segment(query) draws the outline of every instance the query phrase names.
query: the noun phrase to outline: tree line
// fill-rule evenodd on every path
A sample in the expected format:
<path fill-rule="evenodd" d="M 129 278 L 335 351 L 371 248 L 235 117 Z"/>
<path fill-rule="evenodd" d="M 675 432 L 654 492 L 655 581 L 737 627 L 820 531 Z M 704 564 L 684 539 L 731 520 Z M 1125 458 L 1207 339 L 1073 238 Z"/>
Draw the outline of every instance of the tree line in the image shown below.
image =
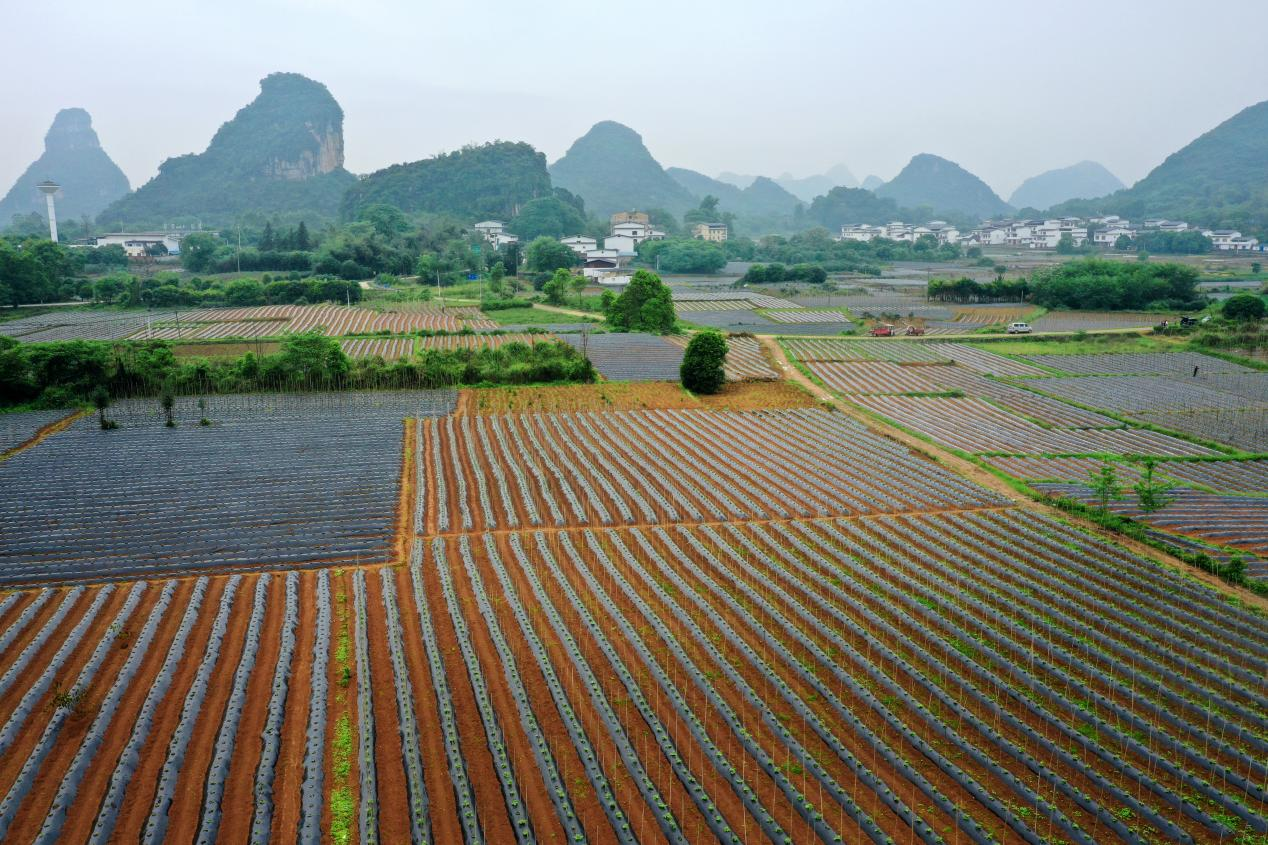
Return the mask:
<path fill-rule="evenodd" d="M 249 352 L 230 358 L 179 357 L 173 343 L 162 341 L 115 342 L 81 340 L 23 344 L 0 336 L 0 404 L 45 407 L 68 407 L 88 403 L 100 387 L 112 398 L 247 392 L 414 388 L 418 389 L 499 384 L 586 383 L 596 380 L 593 364 L 566 342 L 510 343 L 494 348 L 460 349 L 431 349 L 402 360 L 386 361 L 379 357 L 350 359 L 337 339 L 314 333 L 287 336 L 276 353 L 260 354 Z"/>

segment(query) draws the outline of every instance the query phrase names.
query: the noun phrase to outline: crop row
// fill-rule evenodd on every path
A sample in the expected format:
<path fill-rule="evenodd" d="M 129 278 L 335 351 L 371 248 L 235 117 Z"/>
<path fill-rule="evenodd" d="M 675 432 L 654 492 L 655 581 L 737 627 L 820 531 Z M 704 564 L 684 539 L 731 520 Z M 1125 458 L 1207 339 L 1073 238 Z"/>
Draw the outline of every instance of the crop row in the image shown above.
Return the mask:
<path fill-rule="evenodd" d="M 751 841 L 1072 842 L 1196 842 L 1268 831 L 1268 639 L 1260 618 L 1205 588 L 1054 520 L 999 507 L 935 514 L 892 512 L 872 516 L 466 534 L 415 541 L 408 567 L 314 572 L 37 590 L 0 597 L 0 676 L 9 679 L 0 699 L 0 830 L 30 829 L 46 844 L 81 831 L 91 842 L 180 838 L 320 841 L 331 836 L 330 702 L 347 695 L 354 726 L 342 776 L 355 786 L 357 840 L 638 842 Z M 347 592 L 352 643 L 332 643 L 331 597 Z M 81 716 L 60 692 L 84 689 L 93 709 Z M 352 661 L 335 689 L 327 667 Z M 231 809 L 233 796 L 251 796 L 250 812 Z"/>
<path fill-rule="evenodd" d="M 667 411 L 491 416 L 453 418 L 423 424 L 424 452 L 432 455 L 431 487 L 427 492 L 427 533 L 557 525 L 603 525 L 890 512 L 990 505 L 998 500 L 835 413 L 814 410 L 751 413 L 715 413 Z M 877 486 L 876 476 L 906 478 L 901 488 Z M 820 456 L 853 454 L 848 464 Z"/>
<path fill-rule="evenodd" d="M 905 396 L 871 397 L 855 396 L 851 401 L 927 435 L 943 445 L 980 454 L 1088 454 L 1155 455 L 1165 457 L 1201 456 L 1216 454 L 1212 449 L 1147 429 L 1070 429 L 1048 428 L 1009 413 L 980 399 L 945 397 L 909 397 Z"/>

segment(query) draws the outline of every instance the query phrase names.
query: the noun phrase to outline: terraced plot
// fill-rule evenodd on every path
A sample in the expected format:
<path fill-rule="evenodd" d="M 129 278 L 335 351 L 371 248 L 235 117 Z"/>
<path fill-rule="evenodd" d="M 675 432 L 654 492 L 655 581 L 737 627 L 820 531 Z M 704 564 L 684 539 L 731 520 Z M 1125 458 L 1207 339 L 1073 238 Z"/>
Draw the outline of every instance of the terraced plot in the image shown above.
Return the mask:
<path fill-rule="evenodd" d="M 995 497 L 881 439 L 841 415 L 817 410 L 752 413 L 665 411 L 465 417 L 431 420 L 420 427 L 431 475 L 427 485 L 428 533 L 574 525 L 598 526 L 910 511 L 974 504 L 984 506 L 999 503 Z M 869 484 L 858 466 L 884 477 L 904 477 L 904 486 L 896 489 Z M 849 464 L 829 456 L 852 455 Z"/>
<path fill-rule="evenodd" d="M 1191 377 L 1195 367 L 1201 375 L 1216 373 L 1250 373 L 1254 371 L 1239 364 L 1229 362 L 1219 358 L 1192 352 L 1180 351 L 1176 352 L 1104 353 L 1081 355 L 1039 354 L 1025 356 L 1027 360 L 1053 370 L 1073 374 L 1116 374 L 1163 375 Z"/>
<path fill-rule="evenodd" d="M 1178 533 L 1195 536 L 1211 542 L 1245 549 L 1259 555 L 1268 555 L 1268 498 L 1261 496 L 1241 496 L 1216 494 L 1178 486 L 1167 493 L 1169 503 L 1160 510 L 1148 514 L 1141 512 L 1133 496 L 1110 504 L 1111 509 L 1159 528 Z M 1035 485 L 1051 494 L 1091 501 L 1091 493 L 1081 485 Z"/>
<path fill-rule="evenodd" d="M 1127 413 L 1152 412 L 1189 412 L 1199 410 L 1236 410 L 1258 404 L 1240 395 L 1220 389 L 1200 379 L 1159 376 L 1128 376 L 1095 376 L 1029 379 L 1027 385 L 1045 393 L 1082 404 Z"/>
<path fill-rule="evenodd" d="M 815 362 L 808 365 L 811 372 L 830 388 L 844 394 L 890 394 L 939 392 L 946 389 L 938 378 L 939 372 L 951 368 L 947 366 L 914 366 L 882 361 L 849 362 Z"/>
<path fill-rule="evenodd" d="M 1144 312 L 1050 311 L 1032 321 L 1032 326 L 1036 331 L 1051 332 L 1069 332 L 1139 328 L 1149 328 L 1166 320 L 1175 323 L 1179 316 Z"/>
<path fill-rule="evenodd" d="M 0 335 L 13 337 L 23 342 L 41 342 L 73 339 L 112 340 L 130 336 L 154 322 L 175 318 L 176 311 L 138 311 L 126 312 L 71 309 L 51 312 L 0 323 Z"/>
<path fill-rule="evenodd" d="M 213 410 L 214 426 L 182 425 L 164 429 L 155 403 L 151 425 L 140 425 L 141 417 L 115 431 L 100 431 L 93 416 L 0 463 L 0 583 L 58 581 L 232 568 L 268 568 L 342 561 L 370 563 L 387 560 L 397 503 L 404 416 L 446 412 L 453 407 L 453 393 L 395 395 L 387 408 L 365 393 L 359 406 L 346 399 L 340 413 L 321 414 L 319 401 L 292 402 L 288 396 L 272 398 L 279 411 L 270 417 L 244 402 L 244 412 L 234 418 L 227 408 Z"/>
<path fill-rule="evenodd" d="M 1161 467 L 1167 475 L 1182 481 L 1211 488 L 1216 491 L 1267 494 L 1268 490 L 1268 460 L 1256 461 L 1184 462 L 1167 463 Z"/>
<path fill-rule="evenodd" d="M 765 316 L 776 322 L 793 324 L 806 323 L 838 323 L 849 324 L 850 320 L 840 311 L 825 309 L 768 309 L 763 312 Z"/>
<path fill-rule="evenodd" d="M 1044 455 L 1079 455 L 1102 454 L 1172 456 L 1192 456 L 1217 454 L 1206 447 L 1149 430 L 1121 428 L 1107 429 L 1071 429 L 1045 428 L 978 399 L 963 398 L 886 396 L 852 396 L 851 401 L 893 420 L 906 427 L 922 432 L 943 445 L 978 454 Z"/>
<path fill-rule="evenodd" d="M 488 334 L 478 333 L 474 334 L 440 335 L 421 338 L 419 344 L 421 349 L 465 349 L 494 348 L 511 343 L 520 343 L 528 345 L 545 342 L 557 342 L 559 338 L 551 334 L 540 332 L 531 333 L 523 332 L 513 332 L 500 334 Z"/>
<path fill-rule="evenodd" d="M 620 381 L 679 381 L 683 348 L 655 335 L 628 333 L 596 334 L 563 334 L 560 338 L 579 350 L 583 350 L 600 374 L 606 379 Z"/>
<path fill-rule="evenodd" d="M 350 339 L 341 341 L 340 344 L 345 354 L 352 358 L 362 358 L 381 357 L 388 361 L 411 357 L 414 352 L 414 338 L 378 338 L 376 339 Z"/>

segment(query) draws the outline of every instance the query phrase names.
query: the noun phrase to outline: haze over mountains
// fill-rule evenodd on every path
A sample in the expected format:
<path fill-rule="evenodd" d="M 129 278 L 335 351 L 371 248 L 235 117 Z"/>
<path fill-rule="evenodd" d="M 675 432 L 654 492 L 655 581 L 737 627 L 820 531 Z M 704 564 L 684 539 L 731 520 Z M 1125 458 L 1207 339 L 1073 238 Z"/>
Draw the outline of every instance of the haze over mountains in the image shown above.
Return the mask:
<path fill-rule="evenodd" d="M 1246 108 L 1169 156 L 1143 179 L 1131 187 L 1094 202 L 1076 200 L 1058 205 L 1057 209 L 1080 214 L 1091 208 L 1134 218 L 1150 215 L 1190 221 L 1215 228 L 1230 228 L 1259 233 L 1268 231 L 1268 100 Z"/>
<path fill-rule="evenodd" d="M 678 215 L 697 204 L 698 200 L 669 175 L 651 155 L 637 132 L 616 122 L 606 120 L 595 124 L 587 133 L 575 141 L 563 157 L 550 166 L 550 174 L 555 185 L 562 187 L 583 198 L 588 210 L 601 216 L 607 216 L 618 211 L 636 209 L 664 209 Z"/>
<path fill-rule="evenodd" d="M 354 218 L 367 204 L 388 203 L 408 213 L 426 212 L 465 217 L 512 218 L 530 200 L 551 198 L 559 187 L 582 199 L 587 213 L 600 219 L 622 209 L 665 210 L 678 217 L 711 194 L 719 199 L 718 211 L 733 214 L 737 233 L 752 235 L 789 231 L 812 223 L 867 222 L 892 214 L 917 223 L 939 215 L 962 224 L 1027 208 L 1050 214 L 1118 213 L 1128 217 L 1164 216 L 1255 233 L 1268 232 L 1268 101 L 1246 109 L 1172 155 L 1136 185 L 1127 189 L 1101 165 L 1088 161 L 1032 176 L 1005 202 L 985 182 L 955 162 L 927 153 L 918 154 L 888 183 L 870 174 L 859 189 L 853 173 L 842 163 L 819 175 L 767 177 L 722 172 L 717 179 L 695 170 L 661 166 L 636 131 L 615 121 L 599 121 L 548 168 L 544 155 L 525 142 L 492 142 L 385 168 L 359 180 L 344 168 L 343 110 L 323 84 L 294 73 L 274 73 L 262 80 L 260 94 L 217 131 L 204 152 L 167 159 L 154 179 L 127 195 L 127 180 L 101 148 L 86 111 L 71 108 L 59 113 L 48 133 L 44 155 L 31 165 L 0 204 L 0 220 L 7 224 L 14 214 L 44 210 L 33 184 L 49 177 L 64 185 L 58 206 L 63 216 L 97 215 L 98 224 L 110 228 L 159 226 L 174 223 L 226 227 L 243 215 L 315 222 Z"/>
<path fill-rule="evenodd" d="M 57 199 L 59 213 L 63 218 L 94 217 L 109 204 L 128 193 L 130 186 L 126 176 L 102 148 L 88 112 L 81 108 L 67 108 L 58 112 L 46 135 L 44 152 L 17 180 L 0 203 L 0 227 L 8 223 L 15 214 L 45 213 L 45 199 L 35 186 L 48 179 L 57 182 L 62 189 Z"/>
<path fill-rule="evenodd" d="M 874 189 L 877 196 L 891 198 L 901 206 L 909 208 L 927 207 L 936 211 L 954 211 L 985 218 L 1006 214 L 1012 210 L 985 182 L 953 162 L 935 155 L 924 153 L 915 156 L 894 179 Z"/>
<path fill-rule="evenodd" d="M 1122 182 L 1102 165 L 1092 161 L 1084 161 L 1067 167 L 1047 171 L 1024 181 L 1011 195 L 1008 203 L 1017 208 L 1046 209 L 1065 201 L 1078 198 L 1090 199 L 1104 196 L 1125 187 Z"/>

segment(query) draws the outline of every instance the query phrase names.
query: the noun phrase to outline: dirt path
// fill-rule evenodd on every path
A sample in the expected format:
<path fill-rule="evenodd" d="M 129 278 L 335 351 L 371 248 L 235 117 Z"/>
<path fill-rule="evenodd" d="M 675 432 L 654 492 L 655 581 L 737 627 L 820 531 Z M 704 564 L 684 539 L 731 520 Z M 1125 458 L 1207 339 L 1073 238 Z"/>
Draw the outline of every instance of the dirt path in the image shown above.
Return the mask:
<path fill-rule="evenodd" d="M 775 336 L 759 335 L 758 339 L 771 358 L 777 371 L 784 378 L 805 388 L 820 401 L 859 421 L 873 432 L 911 448 L 915 452 L 1004 497 L 1011 502 L 1068 522 L 1122 547 L 1137 555 L 1160 563 L 1183 574 L 1194 578 L 1222 594 L 1235 597 L 1246 604 L 1268 612 L 1268 599 L 1229 584 L 1217 576 L 1191 566 L 1174 556 L 1122 534 L 1105 529 L 1096 523 L 1026 496 L 986 469 L 870 415 L 815 383 L 791 362 Z"/>
<path fill-rule="evenodd" d="M 532 307 L 535 309 L 576 317 L 581 317 L 602 322 L 605 318 L 602 314 L 595 312 L 590 312 L 558 306 L 549 305 L 542 303 L 532 303 Z"/>

